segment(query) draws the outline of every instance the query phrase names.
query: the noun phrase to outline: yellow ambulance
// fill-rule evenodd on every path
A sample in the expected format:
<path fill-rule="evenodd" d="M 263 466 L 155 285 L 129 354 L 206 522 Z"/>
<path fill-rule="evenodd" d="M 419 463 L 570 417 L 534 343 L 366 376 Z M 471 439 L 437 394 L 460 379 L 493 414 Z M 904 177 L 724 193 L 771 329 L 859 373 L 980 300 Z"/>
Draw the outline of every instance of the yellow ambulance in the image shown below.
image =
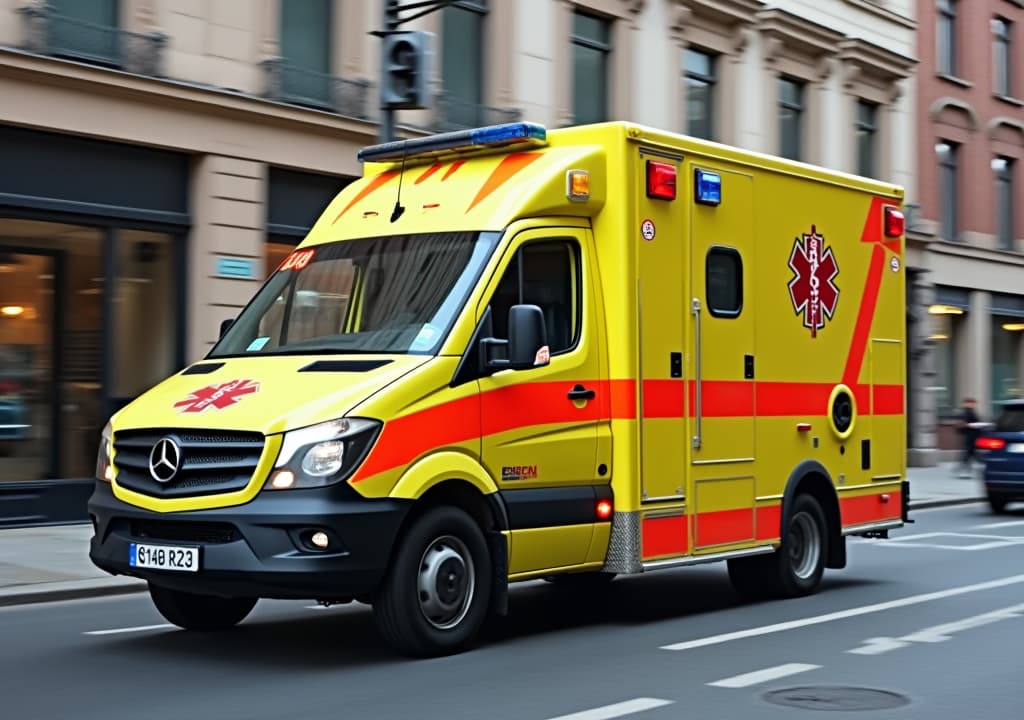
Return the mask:
<path fill-rule="evenodd" d="M 370 603 L 384 640 L 411 656 L 453 653 L 471 646 L 488 614 L 506 612 L 509 583 L 539 578 L 595 592 L 612 577 L 724 560 L 736 592 L 749 598 L 813 593 L 825 569 L 845 567 L 847 535 L 883 536 L 907 522 L 904 225 L 901 187 L 624 122 L 557 129 L 519 122 L 376 145 L 359 151 L 365 175 L 343 190 L 202 359 L 155 386 L 115 415 L 103 432 L 89 511 L 95 528 L 89 555 L 98 568 L 145 579 L 155 606 L 169 622 L 194 631 L 223 629 L 244 620 L 260 597 Z"/>

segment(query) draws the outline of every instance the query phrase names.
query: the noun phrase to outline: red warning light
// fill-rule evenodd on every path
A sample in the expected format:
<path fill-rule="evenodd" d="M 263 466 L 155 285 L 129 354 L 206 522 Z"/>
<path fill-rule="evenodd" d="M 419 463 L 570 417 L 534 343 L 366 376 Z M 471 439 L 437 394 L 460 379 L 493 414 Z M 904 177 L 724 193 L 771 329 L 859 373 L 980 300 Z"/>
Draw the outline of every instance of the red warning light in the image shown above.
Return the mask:
<path fill-rule="evenodd" d="M 647 185 L 647 197 L 671 200 L 676 197 L 676 168 L 672 164 L 648 160 L 647 165 L 646 181 Z"/>
<path fill-rule="evenodd" d="M 610 500 L 602 500 L 597 503 L 596 512 L 598 519 L 605 520 L 611 518 L 613 510 L 613 506 Z"/>
<path fill-rule="evenodd" d="M 887 237 L 899 237 L 903 235 L 905 230 L 905 219 L 904 214 L 895 208 L 890 206 L 885 208 L 885 218 L 884 222 L 885 226 L 884 230 Z"/>

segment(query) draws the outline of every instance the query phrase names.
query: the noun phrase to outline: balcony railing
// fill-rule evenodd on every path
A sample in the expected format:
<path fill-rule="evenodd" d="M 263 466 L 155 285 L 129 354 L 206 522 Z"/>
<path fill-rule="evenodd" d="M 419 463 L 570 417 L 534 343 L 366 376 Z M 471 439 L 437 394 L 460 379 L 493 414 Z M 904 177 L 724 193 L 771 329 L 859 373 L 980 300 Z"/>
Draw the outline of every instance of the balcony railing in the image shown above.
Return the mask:
<path fill-rule="evenodd" d="M 499 108 L 468 102 L 444 92 L 440 92 L 435 96 L 434 111 L 430 129 L 435 132 L 445 132 L 519 121 L 523 112 L 514 108 Z"/>
<path fill-rule="evenodd" d="M 263 62 L 266 79 L 265 96 L 286 103 L 324 110 L 359 119 L 370 119 L 370 91 L 372 84 L 366 80 L 342 78 L 293 66 L 280 59 L 272 59 Z"/>
<path fill-rule="evenodd" d="M 55 13 L 43 2 L 20 8 L 25 29 L 22 47 L 28 51 L 51 56 L 67 58 L 141 74 L 159 77 L 163 74 L 163 51 L 167 38 L 162 33 L 137 33 L 110 26 L 93 23 Z"/>

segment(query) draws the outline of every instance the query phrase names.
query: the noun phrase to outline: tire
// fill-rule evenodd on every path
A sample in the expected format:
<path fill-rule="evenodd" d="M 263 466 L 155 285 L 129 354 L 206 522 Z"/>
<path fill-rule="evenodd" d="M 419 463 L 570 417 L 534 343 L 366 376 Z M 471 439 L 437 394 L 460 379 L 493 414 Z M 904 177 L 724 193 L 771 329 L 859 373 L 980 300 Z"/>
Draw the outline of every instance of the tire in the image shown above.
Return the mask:
<path fill-rule="evenodd" d="M 475 639 L 487 616 L 492 584 L 492 563 L 482 531 L 467 513 L 455 507 L 437 507 L 429 510 L 414 521 L 397 545 L 397 550 L 373 606 L 376 623 L 385 640 L 400 653 L 415 657 L 431 657 L 454 654 L 467 649 Z"/>
<path fill-rule="evenodd" d="M 1005 498 L 999 496 L 989 495 L 988 500 L 992 512 L 996 514 L 1001 514 L 1005 513 L 1008 502 Z"/>
<path fill-rule="evenodd" d="M 222 630 L 235 626 L 247 616 L 256 605 L 258 598 L 229 598 L 218 596 L 188 593 L 159 586 L 149 583 L 149 591 L 152 601 L 162 616 L 173 624 L 187 630 L 202 631 L 213 631 Z"/>
<path fill-rule="evenodd" d="M 773 567 L 768 580 L 775 594 L 782 597 L 796 597 L 810 595 L 817 589 L 824 571 L 828 548 L 827 524 L 820 505 L 810 494 L 801 494 L 796 496 L 787 518 L 780 549 L 771 557 Z"/>

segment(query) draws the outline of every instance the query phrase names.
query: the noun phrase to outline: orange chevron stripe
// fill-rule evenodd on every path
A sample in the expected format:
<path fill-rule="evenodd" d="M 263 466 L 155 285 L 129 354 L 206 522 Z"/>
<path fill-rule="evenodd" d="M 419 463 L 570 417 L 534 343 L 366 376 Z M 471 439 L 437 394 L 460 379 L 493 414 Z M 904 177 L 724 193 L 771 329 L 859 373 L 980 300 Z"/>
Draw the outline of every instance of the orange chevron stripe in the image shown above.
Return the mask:
<path fill-rule="evenodd" d="M 389 170 L 378 175 L 363 188 L 336 217 L 332 224 L 336 223 L 345 213 L 357 203 L 381 187 L 400 173 L 396 170 Z"/>
<path fill-rule="evenodd" d="M 466 161 L 461 159 L 456 161 L 451 165 L 442 178 L 442 182 L 446 181 L 452 175 L 460 168 L 464 165 Z"/>
<path fill-rule="evenodd" d="M 442 163 L 434 163 L 424 172 L 415 180 L 415 184 L 419 184 L 423 182 L 433 175 L 437 171 L 442 167 Z"/>
<path fill-rule="evenodd" d="M 467 213 L 524 168 L 539 158 L 540 153 L 513 153 L 504 157 L 503 159 L 491 174 L 467 209 Z"/>

